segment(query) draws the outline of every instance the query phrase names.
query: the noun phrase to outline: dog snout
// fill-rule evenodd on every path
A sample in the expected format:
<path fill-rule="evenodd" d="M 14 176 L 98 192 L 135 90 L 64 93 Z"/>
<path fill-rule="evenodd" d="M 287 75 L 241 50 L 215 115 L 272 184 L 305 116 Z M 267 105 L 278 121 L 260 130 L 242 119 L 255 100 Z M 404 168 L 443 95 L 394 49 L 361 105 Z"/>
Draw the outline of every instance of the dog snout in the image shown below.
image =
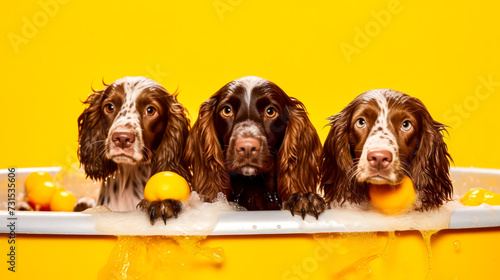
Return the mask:
<path fill-rule="evenodd" d="M 382 170 L 387 168 L 392 161 L 393 157 L 391 152 L 387 150 L 372 150 L 367 153 L 367 159 L 371 167 L 375 168 L 378 170 Z"/>
<path fill-rule="evenodd" d="M 115 145 L 116 146 L 122 149 L 129 148 L 130 148 L 135 141 L 135 134 L 130 132 L 114 132 L 112 135 L 112 140 Z"/>
<path fill-rule="evenodd" d="M 249 156 L 254 154 L 260 151 L 261 145 L 259 140 L 255 138 L 251 137 L 246 137 L 248 138 L 241 138 L 237 140 L 236 139 L 235 146 L 236 152 L 242 155 Z"/>

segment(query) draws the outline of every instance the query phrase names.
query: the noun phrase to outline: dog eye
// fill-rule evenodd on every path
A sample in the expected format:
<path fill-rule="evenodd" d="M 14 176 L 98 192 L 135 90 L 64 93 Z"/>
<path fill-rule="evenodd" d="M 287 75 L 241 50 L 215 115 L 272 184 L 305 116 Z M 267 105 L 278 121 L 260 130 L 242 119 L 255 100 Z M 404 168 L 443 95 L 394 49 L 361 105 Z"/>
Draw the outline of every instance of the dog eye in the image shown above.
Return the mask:
<path fill-rule="evenodd" d="M 109 103 L 105 105 L 104 108 L 104 109 L 107 114 L 111 114 L 113 113 L 115 108 L 113 104 Z"/>
<path fill-rule="evenodd" d="M 228 118 L 226 117 L 231 117 L 233 114 L 231 107 L 227 106 L 226 106 L 221 110 L 221 114 L 222 116 Z"/>
<path fill-rule="evenodd" d="M 146 112 L 147 115 L 151 117 L 155 115 L 157 111 L 158 110 L 154 107 L 152 106 L 148 106 L 150 107 L 147 107 Z"/>
<path fill-rule="evenodd" d="M 366 120 L 364 118 L 360 118 L 356 120 L 356 126 L 361 129 L 366 127 Z"/>
<path fill-rule="evenodd" d="M 268 107 L 266 110 L 266 116 L 269 118 L 275 118 L 278 114 L 276 109 L 272 107 Z"/>
<path fill-rule="evenodd" d="M 411 130 L 412 126 L 412 123 L 410 121 L 406 120 L 402 123 L 401 130 L 402 130 L 406 132 Z"/>

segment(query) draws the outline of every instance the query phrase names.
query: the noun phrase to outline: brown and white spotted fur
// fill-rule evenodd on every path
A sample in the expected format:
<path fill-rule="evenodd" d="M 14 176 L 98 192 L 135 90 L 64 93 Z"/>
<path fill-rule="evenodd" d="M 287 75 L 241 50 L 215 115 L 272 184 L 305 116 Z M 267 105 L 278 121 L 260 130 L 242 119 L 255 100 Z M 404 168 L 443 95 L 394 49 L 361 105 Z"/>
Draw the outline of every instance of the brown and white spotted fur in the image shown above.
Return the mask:
<path fill-rule="evenodd" d="M 169 93 L 160 85 L 153 80 L 143 77 L 126 77 L 117 80 L 100 91 L 95 91 L 84 103 L 89 105 L 78 118 L 79 136 L 79 145 L 78 155 L 88 177 L 94 180 L 99 180 L 103 181 L 97 205 L 105 205 L 113 210 L 122 211 L 133 210 L 143 198 L 144 185 L 151 175 L 161 171 L 169 170 L 177 173 L 189 180 L 187 167 L 182 158 L 185 142 L 188 134 L 189 124 L 185 108 L 177 101 L 176 96 Z"/>
<path fill-rule="evenodd" d="M 449 174 L 450 158 L 442 133 L 446 131 L 444 125 L 433 120 L 427 109 L 421 101 L 404 93 L 388 89 L 369 90 L 358 96 L 339 113 L 330 118 L 330 131 L 323 148 L 321 167 L 322 178 L 321 185 L 325 193 L 325 201 L 340 204 L 347 202 L 361 204 L 368 201 L 368 184 L 396 184 L 401 181 L 405 175 L 412 179 L 417 193 L 416 209 L 426 210 L 437 207 L 451 199 L 452 186 Z"/>

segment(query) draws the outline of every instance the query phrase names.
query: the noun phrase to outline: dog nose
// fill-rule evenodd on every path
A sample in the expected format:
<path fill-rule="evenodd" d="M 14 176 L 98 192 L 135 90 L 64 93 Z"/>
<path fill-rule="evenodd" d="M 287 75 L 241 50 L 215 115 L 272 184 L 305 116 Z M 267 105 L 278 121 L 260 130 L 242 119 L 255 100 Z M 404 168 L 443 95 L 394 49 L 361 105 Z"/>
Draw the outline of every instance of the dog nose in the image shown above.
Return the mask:
<path fill-rule="evenodd" d="M 115 145 L 123 149 L 131 147 L 132 145 L 135 141 L 135 137 L 134 133 L 128 132 L 114 132 L 112 135 L 112 140 Z"/>
<path fill-rule="evenodd" d="M 235 148 L 238 153 L 243 154 L 247 156 L 254 154 L 258 151 L 260 150 L 260 142 L 258 139 L 254 138 L 242 138 L 235 141 Z"/>
<path fill-rule="evenodd" d="M 392 161 L 392 154 L 390 151 L 386 150 L 372 150 L 368 152 L 367 157 L 368 161 L 370 165 L 371 166 L 379 170 L 381 170 L 387 168 Z"/>

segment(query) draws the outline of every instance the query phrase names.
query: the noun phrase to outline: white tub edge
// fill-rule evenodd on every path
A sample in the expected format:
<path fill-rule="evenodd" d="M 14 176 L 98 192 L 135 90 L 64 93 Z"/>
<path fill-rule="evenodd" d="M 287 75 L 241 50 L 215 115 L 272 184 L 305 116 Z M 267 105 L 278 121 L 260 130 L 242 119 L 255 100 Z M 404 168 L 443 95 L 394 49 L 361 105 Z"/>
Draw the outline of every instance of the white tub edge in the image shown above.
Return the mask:
<path fill-rule="evenodd" d="M 388 231 L 383 228 L 376 228 L 360 225 L 346 229 L 344 225 L 320 218 L 316 223 L 313 217 L 308 217 L 304 220 L 297 216 L 292 217 L 288 211 L 265 211 L 253 212 L 238 212 L 224 213 L 220 215 L 216 227 L 209 235 L 215 236 L 226 235 L 251 235 L 274 234 L 305 234 L 335 232 L 347 232 Z M 7 226 L 11 222 L 15 222 L 16 227 L 15 234 L 79 235 L 107 235 L 96 230 L 96 222 L 92 214 L 55 212 L 16 212 L 14 219 L 5 211 L 1 211 L 0 219 L 7 222 Z M 449 229 L 462 229 L 481 228 L 500 227 L 500 206 L 479 206 L 454 210 L 450 220 Z M 0 233 L 10 234 L 10 229 L 6 226 L 0 227 Z M 164 235 L 178 235 L 166 232 Z M 400 231 L 409 229 L 394 229 Z"/>
<path fill-rule="evenodd" d="M 288 211 L 250 211 L 248 212 L 238 212 L 224 213 L 220 215 L 216 227 L 209 235 L 248 235 L 271 234 L 309 234 L 313 233 L 357 231 L 388 231 L 381 228 L 366 228 L 362 224 L 348 230 L 343 225 L 331 220 L 323 219 L 321 214 L 318 223 L 311 217 L 307 217 L 305 221 L 298 216 L 292 217 Z M 5 211 L 0 211 L 0 220 L 9 225 L 10 221 L 16 224 L 15 233 L 24 234 L 84 235 L 108 235 L 96 230 L 96 223 L 94 218 L 91 214 L 54 212 L 24 212 L 16 211 L 14 218 Z M 452 213 L 448 229 L 462 229 L 479 228 L 500 227 L 500 206 L 480 206 L 457 209 Z M 500 176 L 500 170 L 495 169 L 452 167 L 451 171 L 458 173 L 470 173 Z M 61 167 L 46 167 L 44 168 L 16 168 L 16 173 L 28 173 L 36 171 L 45 171 L 51 173 L 57 173 Z M 0 227 L 0 233 L 11 233 L 8 225 Z M 3 169 L 0 174 L 7 174 L 9 170 Z M 399 230 L 409 230 L 407 229 L 395 229 Z"/>

